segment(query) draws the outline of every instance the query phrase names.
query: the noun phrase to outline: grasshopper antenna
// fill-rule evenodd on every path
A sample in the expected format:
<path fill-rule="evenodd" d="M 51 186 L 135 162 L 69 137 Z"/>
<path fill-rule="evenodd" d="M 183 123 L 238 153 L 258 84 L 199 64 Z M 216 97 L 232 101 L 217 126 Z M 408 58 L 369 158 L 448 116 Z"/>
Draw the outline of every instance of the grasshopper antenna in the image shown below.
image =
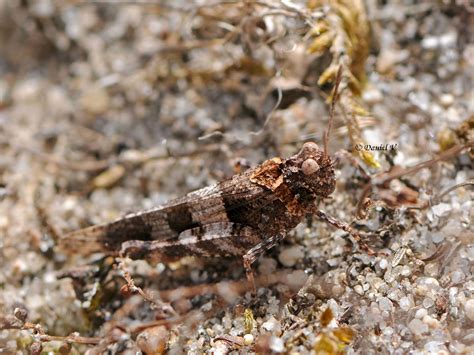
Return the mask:
<path fill-rule="evenodd" d="M 334 117 L 335 107 L 340 95 L 339 91 L 338 91 L 340 83 L 342 79 L 342 65 L 339 65 L 338 71 L 337 71 L 335 83 L 332 94 L 330 109 L 330 116 L 327 129 L 324 134 L 324 154 L 326 158 L 328 155 L 328 144 L 330 132 L 331 130 Z"/>

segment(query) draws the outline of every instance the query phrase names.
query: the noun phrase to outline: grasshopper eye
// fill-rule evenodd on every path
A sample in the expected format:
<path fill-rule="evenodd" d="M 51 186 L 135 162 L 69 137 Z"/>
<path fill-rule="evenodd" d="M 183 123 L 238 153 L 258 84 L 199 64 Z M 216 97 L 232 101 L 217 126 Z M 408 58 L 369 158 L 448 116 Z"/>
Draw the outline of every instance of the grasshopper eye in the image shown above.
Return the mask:
<path fill-rule="evenodd" d="M 320 167 L 317 162 L 313 159 L 309 158 L 309 159 L 304 160 L 301 166 L 302 171 L 304 175 L 310 175 L 314 173 L 319 170 Z"/>

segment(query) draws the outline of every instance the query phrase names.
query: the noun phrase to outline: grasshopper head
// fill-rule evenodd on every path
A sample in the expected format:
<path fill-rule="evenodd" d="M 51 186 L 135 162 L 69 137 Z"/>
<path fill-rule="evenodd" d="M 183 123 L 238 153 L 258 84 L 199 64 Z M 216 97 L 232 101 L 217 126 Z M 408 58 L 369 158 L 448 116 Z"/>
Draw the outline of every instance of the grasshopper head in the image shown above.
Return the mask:
<path fill-rule="evenodd" d="M 312 142 L 306 142 L 303 146 L 299 153 L 286 160 L 284 164 L 283 172 L 285 180 L 295 194 L 303 201 L 309 202 L 314 200 L 319 197 L 320 198 L 328 197 L 335 189 L 335 176 L 333 162 L 330 157 L 320 150 L 317 144 Z"/>

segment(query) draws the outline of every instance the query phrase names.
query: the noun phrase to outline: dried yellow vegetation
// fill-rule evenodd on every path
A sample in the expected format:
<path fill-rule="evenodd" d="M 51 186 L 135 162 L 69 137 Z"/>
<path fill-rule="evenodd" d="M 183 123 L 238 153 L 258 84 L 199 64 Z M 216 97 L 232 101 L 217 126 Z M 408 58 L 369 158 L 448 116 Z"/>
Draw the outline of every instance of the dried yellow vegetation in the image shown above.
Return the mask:
<path fill-rule="evenodd" d="M 308 52 L 322 54 L 329 52 L 332 57 L 331 63 L 318 79 L 318 85 L 322 86 L 334 82 L 339 66 L 342 65 L 343 84 L 347 87 L 341 90 L 339 106 L 342 112 L 349 134 L 350 139 L 353 145 L 364 143 L 359 122 L 361 118 L 370 116 L 369 112 L 362 106 L 361 97 L 366 81 L 365 64 L 369 53 L 370 39 L 370 26 L 364 5 L 361 0 L 340 0 L 332 1 L 308 0 L 307 7 L 312 10 L 320 9 L 324 15 L 313 24 L 310 33 L 312 40 L 308 47 Z M 372 168 L 378 168 L 381 166 L 372 153 L 365 151 L 359 151 L 359 157 Z"/>

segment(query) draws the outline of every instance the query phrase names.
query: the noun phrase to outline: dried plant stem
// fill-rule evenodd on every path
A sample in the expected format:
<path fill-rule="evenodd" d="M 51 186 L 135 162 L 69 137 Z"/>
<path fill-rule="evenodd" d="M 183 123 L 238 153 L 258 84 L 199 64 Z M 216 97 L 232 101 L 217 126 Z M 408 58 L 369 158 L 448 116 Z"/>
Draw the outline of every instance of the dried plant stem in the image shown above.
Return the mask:
<path fill-rule="evenodd" d="M 122 291 L 126 291 L 126 293 L 137 293 L 144 299 L 149 302 L 158 309 L 169 312 L 173 315 L 178 315 L 170 305 L 152 297 L 150 294 L 141 288 L 135 285 L 135 283 L 130 273 L 126 268 L 123 257 L 116 258 L 118 262 L 117 269 L 121 271 L 122 275 L 126 282 Z"/>
<path fill-rule="evenodd" d="M 4 318 L 0 319 L 0 330 L 13 329 L 23 330 L 27 330 L 32 331 L 37 340 L 42 342 L 59 341 L 71 343 L 84 344 L 94 345 L 99 343 L 102 339 L 98 337 L 86 337 L 75 334 L 73 334 L 66 336 L 55 336 L 46 334 L 42 326 L 39 324 L 27 322 L 22 322 L 12 315 Z"/>
<path fill-rule="evenodd" d="M 426 167 L 430 167 L 437 163 L 448 159 L 459 154 L 465 150 L 474 147 L 474 142 L 467 142 L 469 143 L 456 145 L 434 158 L 411 167 L 390 173 L 384 173 L 378 174 L 372 177 L 371 181 L 364 186 L 362 193 L 357 206 L 356 215 L 361 216 L 365 199 L 368 197 L 374 186 L 381 186 L 393 180 L 416 172 Z M 437 197 L 439 198 L 453 190 L 450 190 Z"/>
<path fill-rule="evenodd" d="M 457 184 L 454 185 L 448 188 L 433 198 L 429 200 L 424 202 L 421 206 L 410 206 L 409 209 L 417 209 L 421 210 L 438 204 L 441 202 L 442 198 L 451 192 L 461 187 L 472 185 L 474 185 L 474 179 L 470 179 L 470 180 Z"/>

